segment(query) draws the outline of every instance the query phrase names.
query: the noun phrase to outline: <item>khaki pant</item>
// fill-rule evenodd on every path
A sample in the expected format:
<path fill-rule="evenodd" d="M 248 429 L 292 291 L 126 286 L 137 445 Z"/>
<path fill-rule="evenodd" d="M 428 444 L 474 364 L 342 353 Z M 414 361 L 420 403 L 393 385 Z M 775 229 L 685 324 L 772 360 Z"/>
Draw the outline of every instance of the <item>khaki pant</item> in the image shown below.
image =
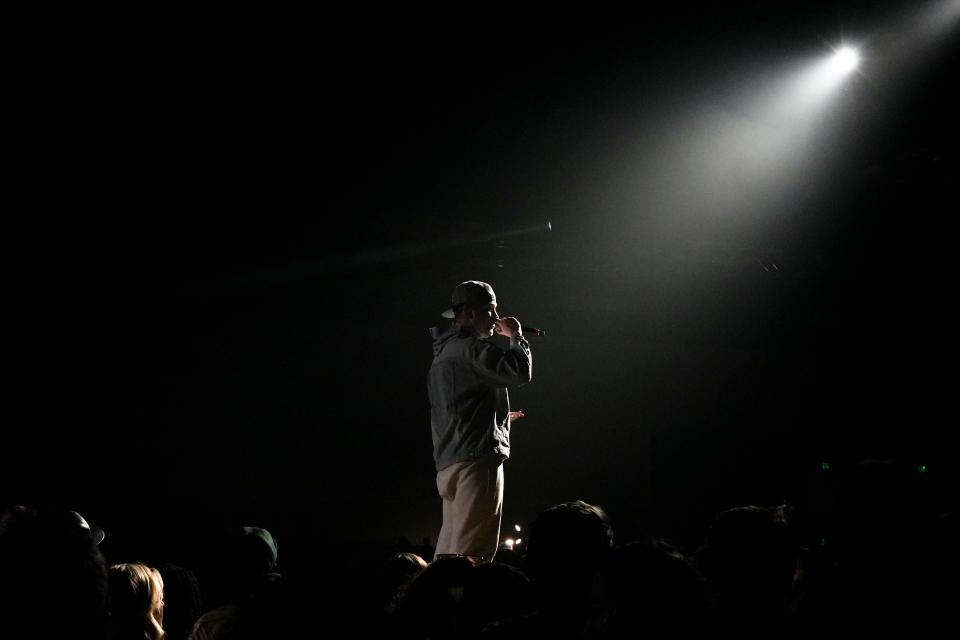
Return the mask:
<path fill-rule="evenodd" d="M 487 562 L 492 560 L 498 547 L 502 512 L 504 476 L 502 463 L 497 458 L 487 458 L 482 460 L 456 463 L 445 468 L 437 473 L 437 487 L 443 504 L 443 522 L 437 543 L 435 557 L 443 555 L 466 555 L 483 558 Z"/>

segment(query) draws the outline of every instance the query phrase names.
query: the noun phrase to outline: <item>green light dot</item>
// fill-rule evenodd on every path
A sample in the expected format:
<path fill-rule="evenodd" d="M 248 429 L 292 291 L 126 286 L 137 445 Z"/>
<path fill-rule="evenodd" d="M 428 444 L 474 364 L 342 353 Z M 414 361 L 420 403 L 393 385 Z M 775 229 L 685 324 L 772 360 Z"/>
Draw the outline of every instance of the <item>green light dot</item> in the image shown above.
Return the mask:
<path fill-rule="evenodd" d="M 821 546 L 825 546 L 826 544 L 826 538 L 821 538 L 820 540 L 820 544 Z"/>
<path fill-rule="evenodd" d="M 830 463 L 828 462 L 822 462 L 821 465 L 821 469 L 827 471 L 825 470 L 830 470 Z"/>
<path fill-rule="evenodd" d="M 927 471 L 927 467 L 928 466 L 920 464 L 922 465 L 919 465 L 918 470 L 921 473 L 926 473 Z"/>

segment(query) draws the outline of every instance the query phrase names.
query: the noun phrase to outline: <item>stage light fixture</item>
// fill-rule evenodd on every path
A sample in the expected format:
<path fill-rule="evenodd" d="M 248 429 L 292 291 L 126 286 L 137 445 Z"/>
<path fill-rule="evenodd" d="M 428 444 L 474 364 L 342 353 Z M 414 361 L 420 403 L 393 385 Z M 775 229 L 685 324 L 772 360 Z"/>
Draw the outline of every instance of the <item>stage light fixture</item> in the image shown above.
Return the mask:
<path fill-rule="evenodd" d="M 835 51 L 831 63 L 832 68 L 840 74 L 846 74 L 851 72 L 856 69 L 859 64 L 860 56 L 856 49 L 847 46 L 843 46 Z"/>

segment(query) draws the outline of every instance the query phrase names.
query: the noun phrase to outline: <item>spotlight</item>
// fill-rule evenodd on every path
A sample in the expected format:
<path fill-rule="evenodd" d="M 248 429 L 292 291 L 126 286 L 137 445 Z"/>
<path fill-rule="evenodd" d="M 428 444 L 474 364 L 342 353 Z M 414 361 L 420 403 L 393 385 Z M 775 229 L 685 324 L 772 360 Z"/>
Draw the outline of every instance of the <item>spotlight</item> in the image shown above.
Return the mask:
<path fill-rule="evenodd" d="M 859 61 L 859 53 L 854 49 L 847 46 L 843 46 L 835 52 L 831 61 L 831 65 L 838 73 L 845 74 L 850 72 L 857 68 Z"/>
<path fill-rule="evenodd" d="M 861 56 L 855 48 L 845 45 L 835 49 L 831 55 L 822 59 L 809 67 L 795 78 L 787 88 L 781 101 L 781 113 L 793 120 L 808 116 L 814 108 L 823 105 L 826 98 L 845 82 L 858 65 Z"/>

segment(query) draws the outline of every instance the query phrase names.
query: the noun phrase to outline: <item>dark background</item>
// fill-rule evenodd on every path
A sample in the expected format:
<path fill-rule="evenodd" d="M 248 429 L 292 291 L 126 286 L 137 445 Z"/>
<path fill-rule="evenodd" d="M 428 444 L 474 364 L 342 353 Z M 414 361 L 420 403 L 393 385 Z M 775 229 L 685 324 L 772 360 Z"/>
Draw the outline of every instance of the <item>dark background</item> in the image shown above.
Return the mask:
<path fill-rule="evenodd" d="M 831 472 L 871 455 L 925 466 L 938 487 L 955 482 L 955 466 L 947 446 L 956 348 L 949 291 L 954 291 L 957 165 L 956 29 L 915 59 L 885 43 L 920 3 L 838 2 L 771 8 L 769 3 L 536 13 L 480 6 L 470 11 L 330 11 L 313 14 L 36 16 L 21 20 L 6 100 L 8 151 L 2 339 L 5 374 L 0 502 L 60 505 L 79 510 L 121 540 L 124 530 L 174 545 L 223 524 L 259 524 L 299 548 L 434 539 L 441 519 L 432 463 L 425 381 L 431 350 L 427 332 L 462 279 L 488 280 L 497 291 L 501 310 L 548 332 L 533 342 L 535 380 L 511 397 L 528 416 L 516 424 L 507 475 L 505 525 L 527 522 L 548 505 L 579 498 L 607 507 L 620 540 L 655 532 L 693 548 L 718 510 L 742 504 L 792 504 L 812 522 L 828 506 Z M 698 178 L 671 167 L 670 145 L 692 134 L 682 124 L 691 104 L 732 108 L 744 78 L 763 78 L 788 61 L 821 58 L 842 36 L 860 35 L 875 54 L 850 80 L 823 135 L 803 153 L 809 172 L 745 212 L 707 204 L 690 214 L 670 208 Z"/>

